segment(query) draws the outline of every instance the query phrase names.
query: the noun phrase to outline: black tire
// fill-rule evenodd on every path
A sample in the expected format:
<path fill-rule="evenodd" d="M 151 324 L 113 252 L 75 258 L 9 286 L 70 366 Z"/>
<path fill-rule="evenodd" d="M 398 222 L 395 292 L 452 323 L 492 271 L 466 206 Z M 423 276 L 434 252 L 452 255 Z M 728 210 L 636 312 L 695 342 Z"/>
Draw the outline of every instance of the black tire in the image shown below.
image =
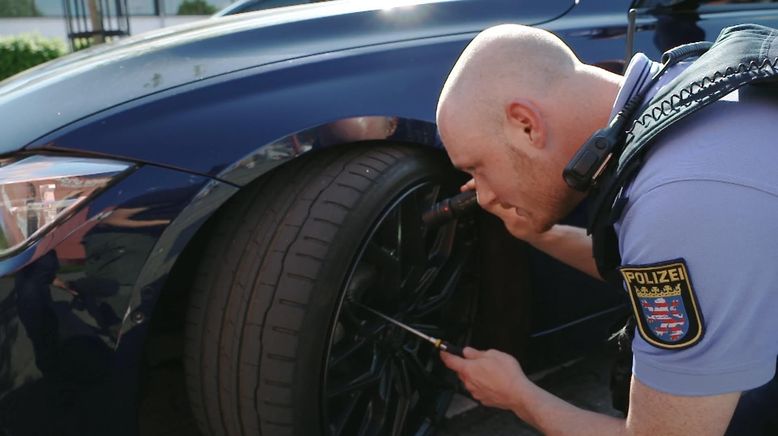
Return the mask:
<path fill-rule="evenodd" d="M 218 217 L 190 298 L 185 345 L 185 364 L 189 399 L 199 426 L 205 435 L 284 435 L 426 433 L 445 410 L 455 383 L 449 372 L 444 371 L 433 348 L 397 331 L 373 316 L 344 303 L 344 294 L 396 317 L 417 322 L 419 328 L 457 340 L 465 339 L 473 311 L 470 291 L 462 291 L 470 236 L 462 236 L 466 223 L 452 223 L 437 229 L 424 229 L 419 218 L 423 208 L 454 192 L 458 181 L 438 152 L 403 146 L 365 145 L 329 150 L 299 159 L 236 197 Z M 421 240 L 413 246 L 426 250 L 426 267 L 420 268 L 387 257 L 388 267 L 378 261 L 369 262 L 372 245 L 382 244 L 382 232 L 390 234 L 393 220 Z M 388 361 L 373 376 L 388 378 L 389 371 L 402 381 L 370 380 L 380 385 L 413 384 L 416 403 L 402 400 L 408 393 L 369 384 L 355 392 L 337 390 L 353 388 L 348 379 L 365 380 L 360 364 L 372 358 Z M 417 293 L 405 295 L 411 287 L 400 286 L 398 277 L 408 282 L 412 275 L 419 283 Z M 426 373 L 418 374 L 419 365 L 397 364 L 412 354 Z M 338 419 L 350 407 L 369 418 L 347 416 L 342 423 Z M 363 265 L 372 271 L 372 282 L 365 285 Z M 397 258 L 410 250 L 398 243 Z M 343 357 L 342 347 L 355 349 Z"/>

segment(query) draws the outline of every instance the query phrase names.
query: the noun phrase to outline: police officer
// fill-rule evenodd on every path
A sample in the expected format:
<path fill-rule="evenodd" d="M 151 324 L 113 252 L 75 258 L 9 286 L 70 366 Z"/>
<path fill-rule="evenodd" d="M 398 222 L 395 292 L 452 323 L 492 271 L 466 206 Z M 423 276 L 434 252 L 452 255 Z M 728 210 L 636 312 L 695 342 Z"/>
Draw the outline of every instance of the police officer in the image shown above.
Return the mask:
<path fill-rule="evenodd" d="M 578 409 L 546 392 L 529 381 L 516 360 L 500 351 L 465 348 L 465 359 L 441 352 L 441 358 L 461 379 L 474 398 L 486 405 L 512 410 L 520 418 L 547 434 L 723 434 L 727 429 L 742 393 L 764 385 L 774 378 L 778 346 L 778 269 L 773 265 L 778 256 L 778 149 L 773 132 L 778 118 L 778 105 L 767 91 L 748 86 L 732 92 L 664 129 L 641 159 L 639 169 L 608 207 L 618 204 L 618 213 L 610 213 L 620 256 L 619 279 L 630 296 L 636 321 L 630 405 L 626 420 Z M 439 100 L 437 118 L 441 136 L 453 164 L 473 177 L 462 189 L 476 189 L 480 206 L 499 217 L 514 236 L 595 277 L 603 277 L 592 256 L 592 240 L 585 230 L 556 224 L 588 195 L 570 188 L 560 175 L 573 156 L 595 131 L 604 126 L 638 94 L 649 100 L 688 68 L 694 58 L 676 63 L 654 81 L 661 66 L 640 55 L 634 57 L 624 77 L 581 63 L 565 44 L 549 32 L 517 25 L 503 25 L 481 32 L 465 50 L 447 79 Z M 755 35 L 761 49 L 776 56 L 776 32 Z M 641 121 L 642 128 L 653 122 L 646 114 Z M 653 121 L 664 115 L 660 108 Z"/>

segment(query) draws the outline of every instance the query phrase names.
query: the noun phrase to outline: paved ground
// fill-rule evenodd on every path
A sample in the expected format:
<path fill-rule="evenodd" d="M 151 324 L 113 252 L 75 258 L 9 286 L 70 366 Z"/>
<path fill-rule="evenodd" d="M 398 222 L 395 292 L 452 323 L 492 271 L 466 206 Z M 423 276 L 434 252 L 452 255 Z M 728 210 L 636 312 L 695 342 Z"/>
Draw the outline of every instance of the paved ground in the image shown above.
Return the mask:
<path fill-rule="evenodd" d="M 623 417 L 621 413 L 611 407 L 611 399 L 608 387 L 609 373 L 609 364 L 605 351 L 599 349 L 581 359 L 561 367 L 537 380 L 537 384 L 557 396 L 585 409 L 596 411 L 614 416 Z M 447 420 L 439 433 L 440 436 L 474 436 L 478 435 L 501 436 L 520 436 L 541 434 L 521 421 L 511 412 L 482 407 L 477 407 Z"/>
<path fill-rule="evenodd" d="M 540 378 L 533 377 L 537 384 L 556 395 L 581 407 L 616 416 L 623 416 L 610 407 L 610 394 L 608 390 L 608 369 L 609 365 L 605 350 L 597 350 L 579 360 L 562 366 Z M 143 419 L 139 433 L 144 436 L 195 436 L 199 434 L 188 407 L 182 379 L 173 375 L 181 372 L 179 368 L 167 368 L 162 367 L 155 370 L 151 375 L 151 381 L 148 385 L 142 412 Z M 446 420 L 438 434 L 442 436 L 474 436 L 478 435 L 501 436 L 519 436 L 539 434 L 509 412 L 477 406 L 468 399 L 459 398 L 454 407 L 470 410 L 456 415 Z"/>

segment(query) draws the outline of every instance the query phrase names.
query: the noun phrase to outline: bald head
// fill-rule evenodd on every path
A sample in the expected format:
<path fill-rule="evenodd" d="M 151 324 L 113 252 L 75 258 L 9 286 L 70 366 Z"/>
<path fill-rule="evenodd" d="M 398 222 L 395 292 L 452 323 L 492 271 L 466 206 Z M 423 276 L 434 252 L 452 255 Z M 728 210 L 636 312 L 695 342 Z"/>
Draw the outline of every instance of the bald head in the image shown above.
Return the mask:
<path fill-rule="evenodd" d="M 459 118 L 458 114 L 469 118 L 475 115 L 485 115 L 488 119 L 482 121 L 494 121 L 502 107 L 512 98 L 523 98 L 531 101 L 541 108 L 555 102 L 560 91 L 569 87 L 576 68 L 582 65 L 571 50 L 558 38 L 549 32 L 521 25 L 500 25 L 483 31 L 466 48 L 452 70 L 444 86 L 438 106 L 438 116 Z"/>
<path fill-rule="evenodd" d="M 497 207 L 510 209 L 529 220 L 535 229 L 545 229 L 562 217 L 580 200 L 581 195 L 566 186 L 562 177 L 562 170 L 577 148 L 597 129 L 605 125 L 619 88 L 620 76 L 580 62 L 571 50 L 558 38 L 549 32 L 520 25 L 502 25 L 485 30 L 468 45 L 453 68 L 442 90 L 437 111 L 438 127 L 447 152 L 454 165 L 470 173 L 475 182 L 479 204 L 486 209 Z"/>

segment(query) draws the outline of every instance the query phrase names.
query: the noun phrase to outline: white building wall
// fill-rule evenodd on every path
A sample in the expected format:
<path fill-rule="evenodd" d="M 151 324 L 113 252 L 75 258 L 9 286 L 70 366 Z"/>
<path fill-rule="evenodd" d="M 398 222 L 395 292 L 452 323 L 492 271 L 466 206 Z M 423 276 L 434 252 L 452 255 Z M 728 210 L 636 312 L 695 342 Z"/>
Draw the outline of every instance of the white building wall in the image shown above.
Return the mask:
<path fill-rule="evenodd" d="M 65 19 L 61 17 L 35 17 L 33 18 L 0 18 L 0 37 L 4 36 L 17 35 L 25 33 L 38 33 L 44 36 L 59 38 L 68 45 L 66 25 Z M 130 16 L 130 31 L 132 35 L 137 35 L 144 32 L 178 24 L 186 23 L 207 18 L 209 16 L 167 16 L 163 17 L 155 16 Z"/>
<path fill-rule="evenodd" d="M 155 15 L 155 6 L 156 0 L 127 0 L 127 10 L 131 16 L 142 15 Z M 62 16 L 64 13 L 62 0 L 34 0 L 36 9 L 44 16 Z M 180 5 L 185 0 L 160 0 L 159 4 L 162 11 L 163 15 L 175 15 Z M 223 8 L 230 4 L 232 0 L 204 0 L 210 5 L 214 7 L 218 10 Z"/>

